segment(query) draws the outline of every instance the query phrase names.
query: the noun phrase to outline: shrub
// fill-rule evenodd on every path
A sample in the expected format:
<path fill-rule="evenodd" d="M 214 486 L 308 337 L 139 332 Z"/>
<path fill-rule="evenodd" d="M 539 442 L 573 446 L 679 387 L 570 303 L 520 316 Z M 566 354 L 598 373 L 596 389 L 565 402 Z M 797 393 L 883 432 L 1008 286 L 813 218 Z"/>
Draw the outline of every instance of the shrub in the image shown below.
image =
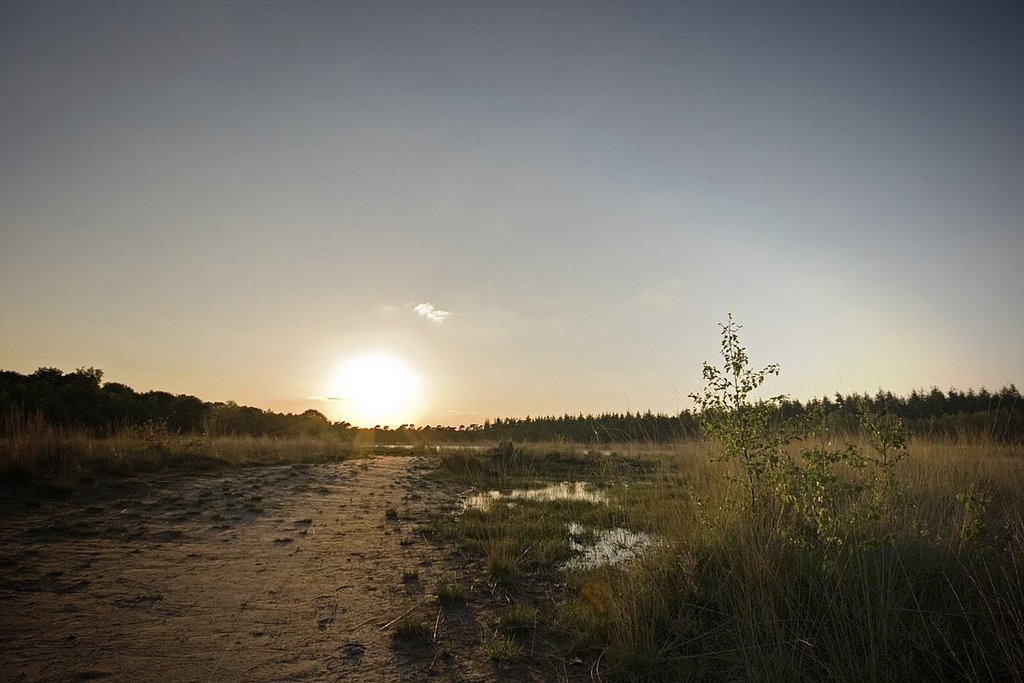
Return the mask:
<path fill-rule="evenodd" d="M 740 344 L 738 333 L 741 328 L 729 315 L 728 322 L 721 324 L 723 368 L 703 363 L 703 375 L 707 384 L 702 394 L 690 394 L 700 409 L 700 421 L 707 435 L 721 444 L 721 458 L 739 465 L 750 511 L 766 521 L 765 532 L 777 540 L 835 548 L 848 545 L 851 541 L 878 542 L 878 531 L 870 532 L 866 525 L 883 517 L 886 504 L 897 491 L 895 469 L 905 452 L 906 435 L 901 420 L 873 414 L 862 404 L 860 414 L 862 426 L 869 436 L 872 455 L 865 455 L 859 446 L 850 442 L 836 447 L 828 440 L 801 448 L 795 458 L 786 449 L 791 443 L 805 441 L 820 433 L 821 427 L 811 416 L 786 417 L 781 410 L 785 394 L 754 402 L 749 396 L 761 386 L 769 375 L 779 375 L 780 368 L 776 363 L 759 370 L 751 369 L 745 348 Z"/>

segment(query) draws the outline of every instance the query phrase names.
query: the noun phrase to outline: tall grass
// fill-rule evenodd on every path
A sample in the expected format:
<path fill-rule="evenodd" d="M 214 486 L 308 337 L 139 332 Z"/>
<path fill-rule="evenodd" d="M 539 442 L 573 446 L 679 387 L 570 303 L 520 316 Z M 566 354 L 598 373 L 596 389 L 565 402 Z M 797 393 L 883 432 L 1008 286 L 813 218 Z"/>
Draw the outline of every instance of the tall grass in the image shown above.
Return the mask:
<path fill-rule="evenodd" d="M 696 442 L 679 445 L 675 451 L 625 457 L 574 452 L 557 456 L 550 447 L 522 447 L 520 456 L 456 452 L 442 456 L 441 468 L 479 486 L 507 486 L 521 480 L 563 480 L 569 472 L 603 485 L 611 502 L 607 507 L 543 503 L 496 505 L 490 511 L 467 510 L 451 530 L 466 552 L 479 557 L 484 575 L 511 590 L 517 604 L 531 597 L 531 587 L 546 586 L 535 607 L 549 639 L 560 644 L 565 657 L 590 658 L 602 680 L 646 681 L 727 680 L 873 681 L 1024 680 L 1024 453 L 1021 446 L 990 440 L 913 440 L 895 470 L 893 485 L 859 492 L 835 487 L 843 495 L 822 503 L 848 526 L 829 538 L 815 538 L 801 518 L 786 515 L 773 505 L 750 506 L 748 486 L 739 463 L 713 458 L 715 445 Z M 617 566 L 561 571 L 561 579 L 549 580 L 566 558 L 565 521 L 570 519 L 594 526 L 624 526 L 652 534 L 660 541 L 637 560 Z M 871 516 L 843 516 L 844 508 L 870 503 Z M 789 458 L 815 443 L 791 444 Z M 560 599 L 552 599 L 555 584 L 565 586 Z M 856 477 L 859 470 L 839 471 L 842 476 Z M 867 452 L 869 440 L 852 444 Z"/>
<path fill-rule="evenodd" d="M 655 453 L 636 444 L 618 444 L 612 449 L 606 449 L 602 446 L 596 449 L 584 445 L 560 442 L 520 444 L 505 442 L 485 450 L 443 449 L 439 450 L 438 475 L 463 482 L 509 488 L 534 481 L 539 478 L 562 480 L 584 480 L 599 482 L 635 477 L 652 470 Z"/>
<path fill-rule="evenodd" d="M 906 485 L 885 501 L 884 513 L 861 538 L 839 547 L 807 544 L 792 527 L 772 517 L 770 508 L 731 504 L 747 495 L 742 481 L 709 474 L 710 462 L 687 473 L 689 483 L 701 482 L 700 496 L 679 496 L 656 511 L 648 507 L 664 496 L 650 490 L 650 501 L 632 500 L 663 540 L 662 545 L 628 567 L 603 570 L 580 580 L 575 597 L 564 607 L 562 623 L 578 647 L 585 642 L 600 652 L 606 675 L 615 680 L 803 680 L 826 681 L 1024 680 L 1024 488 L 1024 464 L 1016 448 L 997 444 L 917 443 L 899 472 Z"/>
<path fill-rule="evenodd" d="M 336 461 L 352 457 L 354 453 L 350 442 L 331 438 L 295 437 L 280 439 L 269 437 L 178 435 L 154 425 L 124 430 L 114 436 L 96 437 L 81 429 L 53 426 L 37 416 L 11 415 L 4 422 L 0 435 L 0 484 L 42 485 L 63 490 L 74 490 L 80 483 L 102 476 L 120 476 L 166 470 L 205 470 L 217 467 Z"/>

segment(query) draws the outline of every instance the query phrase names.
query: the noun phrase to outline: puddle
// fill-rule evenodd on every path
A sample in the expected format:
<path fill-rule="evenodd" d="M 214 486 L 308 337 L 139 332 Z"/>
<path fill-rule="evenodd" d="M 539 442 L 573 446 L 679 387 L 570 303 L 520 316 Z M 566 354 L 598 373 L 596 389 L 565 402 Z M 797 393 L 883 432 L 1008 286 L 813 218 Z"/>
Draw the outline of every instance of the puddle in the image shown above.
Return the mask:
<path fill-rule="evenodd" d="M 466 444 L 439 445 L 417 444 L 381 444 L 366 443 L 357 445 L 363 450 L 373 453 L 399 453 L 413 451 L 420 451 L 436 453 L 461 451 L 482 453 L 488 451 L 492 451 L 493 447 L 489 446 Z"/>
<path fill-rule="evenodd" d="M 515 489 L 507 493 L 502 493 L 496 490 L 478 493 L 467 497 L 463 504 L 464 509 L 477 509 L 486 510 L 493 502 L 501 500 L 527 500 L 545 502 L 560 500 L 581 501 L 601 504 L 609 502 L 606 494 L 593 488 L 585 482 L 564 482 L 534 489 Z"/>
<path fill-rule="evenodd" d="M 570 546 L 578 555 L 561 566 L 565 569 L 593 569 L 600 566 L 613 565 L 636 558 L 655 543 L 654 538 L 647 534 L 623 528 L 601 529 L 593 531 L 594 540 L 590 542 L 586 528 L 575 522 L 569 524 Z M 588 542 L 580 542 L 580 537 L 588 537 Z"/>
<path fill-rule="evenodd" d="M 651 535 L 623 528 L 595 529 L 586 527 L 576 522 L 568 524 L 569 545 L 576 556 L 562 565 L 562 569 L 580 569 L 585 570 L 617 564 L 636 558 L 658 542 Z M 582 501 L 598 504 L 607 504 L 609 500 L 607 494 L 584 482 L 565 482 L 532 489 L 515 489 L 506 493 L 495 490 L 477 493 L 464 499 L 463 510 L 473 509 L 486 510 L 496 501 L 509 501 L 509 505 L 514 505 L 512 501 L 523 500 L 546 502 L 563 500 Z"/>

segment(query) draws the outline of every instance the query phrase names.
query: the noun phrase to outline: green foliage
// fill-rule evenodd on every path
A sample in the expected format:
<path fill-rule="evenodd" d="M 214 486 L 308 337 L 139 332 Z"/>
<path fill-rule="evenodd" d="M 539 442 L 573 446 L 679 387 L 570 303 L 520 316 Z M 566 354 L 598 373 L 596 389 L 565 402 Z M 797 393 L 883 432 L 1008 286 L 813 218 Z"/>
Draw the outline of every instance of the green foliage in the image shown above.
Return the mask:
<path fill-rule="evenodd" d="M 796 436 L 788 428 L 788 423 L 779 423 L 774 419 L 784 396 L 776 396 L 762 401 L 750 402 L 750 394 L 759 388 L 769 375 L 778 375 L 780 368 L 776 363 L 759 370 L 751 370 L 745 348 L 739 344 L 738 332 L 741 326 L 733 322 L 731 313 L 727 323 L 719 325 L 722 329 L 721 351 L 724 363 L 721 369 L 705 362 L 703 366 L 703 376 L 707 384 L 703 393 L 690 395 L 699 408 L 700 423 L 706 434 L 721 443 L 724 459 L 738 461 L 746 480 L 751 506 L 755 506 L 761 489 L 775 477 L 781 463 L 782 448 Z"/>
<path fill-rule="evenodd" d="M 869 487 L 862 479 L 843 477 L 838 470 L 844 465 L 854 471 L 862 469 L 864 461 L 857 446 L 848 444 L 841 448 L 834 448 L 818 445 L 801 449 L 798 460 L 788 467 L 779 494 L 790 515 L 791 527 L 788 531 L 789 538 L 806 545 L 844 546 L 862 524 L 878 517 L 871 508 L 857 504 L 864 490 Z"/>
<path fill-rule="evenodd" d="M 907 448 L 907 433 L 904 421 L 897 416 L 872 411 L 867 402 L 863 400 L 858 409 L 862 430 L 867 432 L 874 455 L 865 456 L 866 463 L 873 465 L 876 502 L 885 499 L 892 499 L 900 492 L 896 476 L 896 467 L 906 454 Z"/>
<path fill-rule="evenodd" d="M 966 492 L 957 494 L 956 498 L 962 507 L 962 521 L 960 527 L 960 537 L 963 543 L 977 547 L 988 541 L 990 537 L 990 530 L 986 518 L 986 514 L 992 498 L 973 483 L 972 483 Z"/>
<path fill-rule="evenodd" d="M 776 363 L 759 370 L 751 369 L 748 356 L 738 337 L 741 326 L 734 322 L 730 313 L 727 323 L 721 324 L 723 368 L 704 362 L 703 375 L 707 384 L 702 394 L 693 394 L 705 432 L 722 446 L 721 458 L 738 465 L 743 476 L 750 512 L 766 519 L 765 533 L 776 540 L 835 550 L 853 542 L 881 542 L 881 536 L 866 529 L 871 522 L 880 520 L 897 489 L 895 468 L 905 454 L 906 433 L 899 417 L 875 415 L 864 402 L 859 407 L 862 429 L 868 434 L 873 455 L 865 455 L 859 446 L 851 443 L 833 447 L 831 441 L 804 446 L 794 458 L 787 449 L 791 443 L 822 435 L 820 419 L 816 425 L 809 414 L 786 416 L 781 410 L 785 395 L 754 402 L 750 397 L 770 375 L 778 375 L 780 368 Z"/>

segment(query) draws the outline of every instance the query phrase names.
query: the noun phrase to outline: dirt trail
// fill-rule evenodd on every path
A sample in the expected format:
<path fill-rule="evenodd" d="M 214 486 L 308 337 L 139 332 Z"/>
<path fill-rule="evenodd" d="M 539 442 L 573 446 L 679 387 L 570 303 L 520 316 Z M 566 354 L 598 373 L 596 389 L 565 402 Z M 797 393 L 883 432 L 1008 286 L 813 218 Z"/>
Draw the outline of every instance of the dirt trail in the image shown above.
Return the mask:
<path fill-rule="evenodd" d="M 456 503 L 456 494 L 422 477 L 426 461 L 412 456 L 391 456 L 326 465 L 262 467 L 203 475 L 168 475 L 108 482 L 63 501 L 6 495 L 0 506 L 0 681 L 116 680 L 121 681 L 308 681 L 497 680 L 508 677 L 478 654 L 483 618 L 470 606 L 440 614 L 433 592 L 438 580 L 461 581 L 457 566 L 444 548 L 424 538 L 419 527 L 437 510 Z M 383 625 L 411 609 L 409 616 L 428 625 L 429 636 L 417 643 L 395 638 Z"/>

